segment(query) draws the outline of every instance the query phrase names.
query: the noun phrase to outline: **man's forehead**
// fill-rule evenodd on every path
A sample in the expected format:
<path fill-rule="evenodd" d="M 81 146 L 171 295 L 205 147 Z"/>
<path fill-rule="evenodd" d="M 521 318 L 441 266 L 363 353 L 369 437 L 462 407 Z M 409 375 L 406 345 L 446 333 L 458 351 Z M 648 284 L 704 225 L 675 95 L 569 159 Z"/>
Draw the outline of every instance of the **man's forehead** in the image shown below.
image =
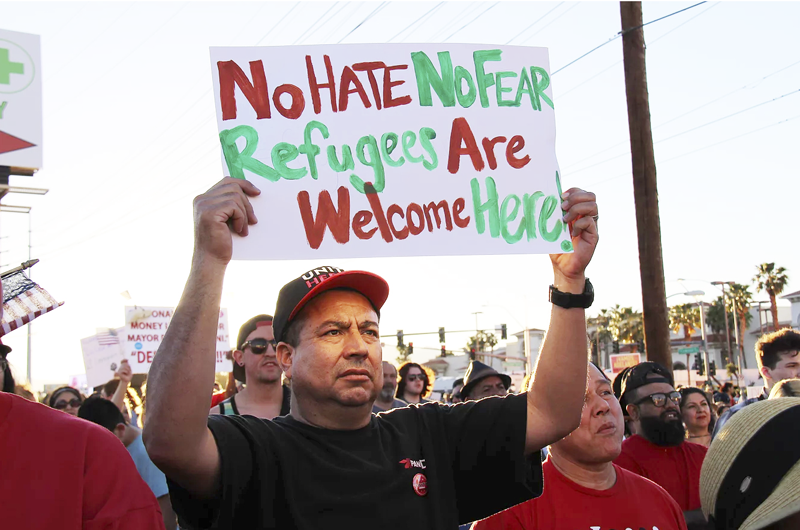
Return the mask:
<path fill-rule="evenodd" d="M 324 292 L 316 296 L 306 304 L 301 313 L 308 315 L 316 315 L 326 320 L 335 320 L 355 308 L 362 312 L 364 320 L 370 320 L 378 323 L 378 318 L 377 313 L 368 299 L 363 295 L 356 291 L 348 289 L 333 289 Z"/>
<path fill-rule="evenodd" d="M 791 361 L 797 360 L 798 356 L 799 354 L 800 356 L 800 350 L 792 350 L 788 351 L 785 351 L 778 354 L 781 359 L 782 360 L 786 361 L 787 360 L 793 360 Z"/>

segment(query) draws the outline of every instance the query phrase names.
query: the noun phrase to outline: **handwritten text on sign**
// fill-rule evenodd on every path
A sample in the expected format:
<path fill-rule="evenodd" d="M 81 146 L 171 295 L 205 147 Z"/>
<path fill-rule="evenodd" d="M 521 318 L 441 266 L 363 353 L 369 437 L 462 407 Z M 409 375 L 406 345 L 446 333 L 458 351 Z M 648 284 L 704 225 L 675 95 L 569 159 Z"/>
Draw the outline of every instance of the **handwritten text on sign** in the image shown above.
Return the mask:
<path fill-rule="evenodd" d="M 555 155 L 555 123 L 546 48 L 505 47 L 491 48 L 473 45 L 343 45 L 318 47 L 211 48 L 212 70 L 225 175 L 251 180 L 263 193 L 252 201 L 259 223 L 251 228 L 249 237 L 235 239 L 234 256 L 239 259 L 534 253 L 571 251 L 569 237 L 561 217 L 559 172 Z"/>
<path fill-rule="evenodd" d="M 122 342 L 125 347 L 125 358 L 129 361 L 134 373 L 147 373 L 160 346 L 175 310 L 168 307 L 126 307 L 126 325 Z M 226 354 L 229 350 L 229 333 L 227 317 L 227 311 L 224 307 L 220 312 L 217 331 L 216 354 L 216 373 L 226 373 L 232 370 L 231 361 L 226 359 Z"/>

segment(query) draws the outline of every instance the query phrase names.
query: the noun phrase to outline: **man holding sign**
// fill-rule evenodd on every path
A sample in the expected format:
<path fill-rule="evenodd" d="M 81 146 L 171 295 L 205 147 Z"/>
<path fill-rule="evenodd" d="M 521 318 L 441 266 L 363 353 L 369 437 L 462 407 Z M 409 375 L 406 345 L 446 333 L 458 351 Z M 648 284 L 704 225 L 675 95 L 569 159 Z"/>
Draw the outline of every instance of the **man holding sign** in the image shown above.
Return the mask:
<path fill-rule="evenodd" d="M 250 200 L 261 192 L 247 180 L 226 178 L 195 200 L 195 244 L 191 272 L 181 300 L 151 370 L 148 385 L 148 419 L 143 437 L 151 458 L 169 477 L 173 505 L 185 526 L 201 528 L 449 528 L 488 516 L 541 494 L 542 479 L 539 449 L 571 433 L 579 425 L 586 383 L 587 345 L 584 309 L 590 305 L 594 294 L 584 273 L 598 242 L 595 195 L 574 188 L 562 194 L 563 222 L 571 226 L 571 253 L 551 255 L 554 277 L 550 298 L 554 305 L 549 330 L 537 363 L 536 374 L 529 393 L 481 400 L 452 407 L 435 403 L 398 409 L 376 416 L 370 411 L 382 384 L 382 355 L 378 324 L 381 309 L 388 296 L 388 284 L 376 274 L 326 267 L 314 269 L 288 283 L 279 294 L 273 326 L 279 363 L 292 384 L 291 414 L 271 421 L 235 416 L 207 416 L 214 371 L 215 333 L 225 270 L 233 254 L 232 232 L 245 238 L 257 221 Z"/>

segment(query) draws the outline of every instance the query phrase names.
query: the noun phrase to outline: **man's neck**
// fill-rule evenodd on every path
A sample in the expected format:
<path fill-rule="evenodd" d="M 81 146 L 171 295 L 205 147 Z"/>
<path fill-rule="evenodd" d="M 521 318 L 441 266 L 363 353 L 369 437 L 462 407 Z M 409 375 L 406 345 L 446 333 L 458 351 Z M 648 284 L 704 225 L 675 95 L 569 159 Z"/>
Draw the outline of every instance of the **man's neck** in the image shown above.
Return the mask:
<path fill-rule="evenodd" d="M 421 394 L 414 395 L 407 393 L 409 392 L 404 392 L 403 395 L 403 399 L 408 403 L 417 403 L 421 402 L 422 399 Z"/>
<path fill-rule="evenodd" d="M 383 410 L 387 410 L 387 409 L 391 408 L 394 402 L 394 397 L 392 396 L 387 400 L 386 401 L 382 400 L 379 396 L 376 400 L 374 404 L 374 405 Z"/>
<path fill-rule="evenodd" d="M 280 379 L 272 382 L 262 382 L 254 379 L 251 384 L 247 384 L 243 390 L 237 394 L 237 399 L 242 402 L 255 406 L 262 406 L 282 402 L 283 396 L 283 391 Z"/>
<path fill-rule="evenodd" d="M 601 491 L 610 489 L 616 484 L 616 473 L 611 462 L 606 462 L 594 464 L 578 464 L 565 455 L 561 455 L 556 451 L 551 451 L 549 457 L 553 465 L 557 468 L 559 472 L 570 480 L 584 487 L 595 490 Z"/>
<path fill-rule="evenodd" d="M 687 438 L 696 438 L 706 436 L 710 436 L 709 430 L 707 426 L 705 427 L 698 427 L 690 428 L 692 427 L 687 428 Z"/>
<path fill-rule="evenodd" d="M 314 427 L 332 430 L 357 430 L 368 425 L 372 416 L 372 401 L 356 407 L 345 406 L 338 403 L 327 401 L 323 403 L 319 402 L 311 402 L 300 399 L 292 392 L 290 415 L 296 420 Z"/>

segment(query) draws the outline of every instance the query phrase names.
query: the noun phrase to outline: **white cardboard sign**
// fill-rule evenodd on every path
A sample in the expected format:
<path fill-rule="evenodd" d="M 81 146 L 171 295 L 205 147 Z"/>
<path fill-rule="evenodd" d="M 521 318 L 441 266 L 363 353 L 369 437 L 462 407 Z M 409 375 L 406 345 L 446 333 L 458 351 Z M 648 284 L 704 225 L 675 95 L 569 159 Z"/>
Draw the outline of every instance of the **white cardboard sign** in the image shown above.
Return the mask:
<path fill-rule="evenodd" d="M 42 95 L 40 43 L 40 36 L 4 30 L 0 30 L 0 166 L 11 166 L 37 169 L 42 167 Z"/>
<path fill-rule="evenodd" d="M 224 174 L 253 182 L 263 193 L 251 201 L 259 221 L 245 238 L 234 237 L 235 259 L 292 259 L 394 256 L 546 253 L 572 251 L 567 228 L 561 220 L 559 170 L 555 154 L 555 125 L 547 48 L 503 46 L 434 44 L 394 44 L 390 45 L 361 45 L 211 48 L 212 73 Z"/>
<path fill-rule="evenodd" d="M 134 373 L 147 373 L 160 346 L 175 310 L 169 307 L 126 307 L 126 326 L 124 332 L 125 356 L 128 360 Z M 231 371 L 231 362 L 224 357 L 229 350 L 229 332 L 227 316 L 227 309 L 221 308 L 217 330 L 216 373 L 227 373 Z"/>
<path fill-rule="evenodd" d="M 123 346 L 119 339 L 116 343 L 112 340 L 107 340 L 108 334 L 98 334 L 81 340 L 81 344 L 84 362 L 87 384 L 91 387 L 102 385 L 114 378 L 114 373 L 119 367 L 124 355 Z M 116 332 L 117 337 L 122 337 L 125 328 L 119 328 Z"/>

